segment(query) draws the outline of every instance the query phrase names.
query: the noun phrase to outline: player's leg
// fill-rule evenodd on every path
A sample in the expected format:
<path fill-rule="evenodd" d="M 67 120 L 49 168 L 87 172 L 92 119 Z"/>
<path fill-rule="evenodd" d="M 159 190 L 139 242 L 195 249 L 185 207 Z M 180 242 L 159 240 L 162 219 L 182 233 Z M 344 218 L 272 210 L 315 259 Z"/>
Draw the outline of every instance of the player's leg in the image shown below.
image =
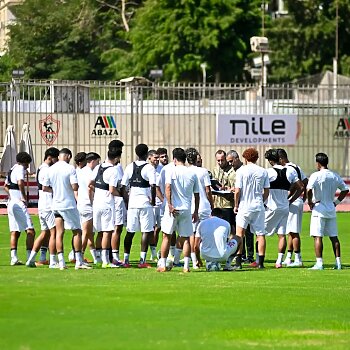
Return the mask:
<path fill-rule="evenodd" d="M 141 246 L 140 259 L 138 267 L 141 268 L 150 268 L 151 266 L 150 265 L 146 263 L 146 257 L 150 239 L 153 235 L 155 223 L 154 218 L 154 214 L 153 209 L 154 208 L 151 207 L 147 208 L 143 208 L 139 210 L 139 214 L 140 228 L 142 233 L 141 242 Z"/>
<path fill-rule="evenodd" d="M 325 235 L 329 236 L 330 239 L 332 244 L 333 251 L 335 258 L 335 264 L 334 269 L 338 269 L 338 270 L 342 269 L 341 260 L 341 251 L 340 242 L 338 238 L 338 230 L 337 225 L 336 218 L 326 219 L 325 231 Z"/>
<path fill-rule="evenodd" d="M 31 267 L 36 267 L 35 260 L 37 253 L 38 253 L 42 246 L 42 242 L 45 240 L 47 243 L 49 240 L 50 236 L 50 232 L 47 228 L 47 230 L 42 230 L 39 236 L 35 239 L 32 250 L 26 263 L 26 266 Z M 43 265 L 45 264 L 40 264 Z"/>
<path fill-rule="evenodd" d="M 310 234 L 314 239 L 314 247 L 316 258 L 316 264 L 310 269 L 317 270 L 322 270 L 323 268 L 323 257 L 322 259 L 323 251 L 323 241 L 324 229 L 325 221 L 321 218 L 317 216 L 311 216 L 310 225 Z"/>
<path fill-rule="evenodd" d="M 64 241 L 63 243 L 64 235 L 64 222 L 62 217 L 59 213 L 55 213 L 55 217 L 56 235 L 56 249 L 58 258 L 59 268 L 62 270 L 67 268 L 65 263 L 64 256 Z"/>

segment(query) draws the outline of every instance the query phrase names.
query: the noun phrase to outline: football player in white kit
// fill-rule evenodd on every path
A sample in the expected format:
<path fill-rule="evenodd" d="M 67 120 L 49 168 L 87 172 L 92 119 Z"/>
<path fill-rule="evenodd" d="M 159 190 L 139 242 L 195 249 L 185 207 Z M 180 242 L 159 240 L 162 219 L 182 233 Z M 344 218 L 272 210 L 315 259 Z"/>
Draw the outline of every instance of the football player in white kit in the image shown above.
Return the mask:
<path fill-rule="evenodd" d="M 314 239 L 316 263 L 311 269 L 314 270 L 323 270 L 323 237 L 328 236 L 331 241 L 336 261 L 334 269 L 341 269 L 340 243 L 338 237 L 338 232 L 336 218 L 336 211 L 335 207 L 345 198 L 349 191 L 343 179 L 336 173 L 328 169 L 328 156 L 324 153 L 319 153 L 315 155 L 316 161 L 316 167 L 318 171 L 311 175 L 307 187 L 307 197 L 309 206 L 312 211 L 310 225 L 310 234 Z M 337 189 L 341 191 L 335 200 L 335 196 Z"/>
<path fill-rule="evenodd" d="M 277 149 L 279 158 L 279 162 L 282 166 L 291 167 L 297 171 L 299 179 L 300 179 L 304 186 L 303 191 L 303 197 L 300 197 L 291 204 L 289 208 L 289 214 L 287 224 L 288 241 L 287 246 L 288 244 L 287 250 L 288 249 L 286 258 L 282 263 L 288 267 L 301 267 L 303 266 L 301 254 L 301 244 L 300 235 L 302 227 L 303 205 L 306 198 L 306 191 L 305 191 L 308 180 L 306 176 L 298 165 L 291 163 L 288 159 L 287 152 L 283 149 Z M 292 255 L 294 249 L 295 259 L 292 263 Z"/>
<path fill-rule="evenodd" d="M 92 204 L 93 200 L 89 186 L 94 168 L 100 163 L 100 155 L 94 152 L 88 152 L 85 157 L 86 165 L 77 172 L 78 185 L 79 185 L 78 191 L 77 204 L 77 208 L 79 212 L 82 229 L 82 252 L 84 261 L 84 254 L 87 244 L 89 244 L 90 252 L 93 258 L 94 265 L 100 262 L 97 257 L 96 252 L 94 241 L 93 222 L 93 211 Z"/>
<path fill-rule="evenodd" d="M 195 233 L 199 222 L 211 216 L 211 212 L 213 208 L 213 200 L 211 190 L 211 181 L 209 175 L 208 170 L 200 166 L 197 166 L 197 164 L 202 164 L 201 157 L 198 151 L 194 148 L 188 148 L 185 150 L 186 154 L 186 158 L 190 168 L 194 171 L 198 179 L 199 191 L 200 202 L 198 212 L 198 216 L 199 220 L 193 223 L 193 229 L 194 235 L 190 236 L 191 254 L 192 265 L 195 270 L 202 266 L 202 263 L 200 259 L 198 261 L 195 249 Z M 195 207 L 195 201 L 193 196 L 191 210 L 193 214 Z"/>
<path fill-rule="evenodd" d="M 266 209 L 265 214 L 265 231 L 267 236 L 271 236 L 277 233 L 278 237 L 278 256 L 275 265 L 276 268 L 281 268 L 283 256 L 286 248 L 286 229 L 290 205 L 298 198 L 303 191 L 303 183 L 300 181 L 296 170 L 291 167 L 284 167 L 278 164 L 279 157 L 276 149 L 270 149 L 265 152 L 265 157 L 273 167 L 267 169 L 269 177 L 270 185 L 269 195 L 265 205 Z"/>
<path fill-rule="evenodd" d="M 58 161 L 59 151 L 56 147 L 51 147 L 45 151 L 43 163 L 38 167 L 36 178 L 39 190 L 38 211 L 38 215 L 41 228 L 41 232 L 35 241 L 30 255 L 25 264 L 29 267 L 36 267 L 35 258 L 43 242 L 45 241 L 49 242 L 50 259 L 49 268 L 59 268 L 58 264 L 56 260 L 56 244 L 55 237 L 56 233 L 55 224 L 55 217 L 52 208 L 52 193 L 43 191 L 43 184 L 50 166 L 54 164 Z"/>
<path fill-rule="evenodd" d="M 27 233 L 26 245 L 27 253 L 27 260 L 33 247 L 35 232 L 32 221 L 27 209 L 27 200 L 25 190 L 25 175 L 28 167 L 32 160 L 31 156 L 26 152 L 19 152 L 16 156 L 17 163 L 12 167 L 7 176 L 5 181 L 4 190 L 9 194 L 9 200 L 7 208 L 8 212 L 9 226 L 11 238 L 10 241 L 11 255 L 10 266 L 19 265 L 24 265 L 18 258 L 17 251 L 18 240 L 22 230 Z"/>
<path fill-rule="evenodd" d="M 267 171 L 256 164 L 259 157 L 258 151 L 254 148 L 248 148 L 242 153 L 245 165 L 240 167 L 236 173 L 236 178 L 234 200 L 234 212 L 237 214 L 236 219 L 236 235 L 242 238 L 249 223 L 251 231 L 257 236 L 259 261 L 258 268 L 264 268 L 264 262 L 266 245 L 265 234 L 265 212 L 264 203 L 268 197 L 270 186 Z M 236 257 L 236 269 L 242 269 L 242 253 L 240 247 Z"/>
<path fill-rule="evenodd" d="M 71 151 L 67 148 L 60 149 L 58 161 L 50 167 L 43 182 L 43 190 L 49 192 L 53 192 L 52 208 L 55 216 L 56 234 L 56 247 L 58 258 L 59 268 L 62 270 L 67 269 L 64 258 L 64 243 L 63 241 L 65 229 L 72 230 L 73 236 L 73 242 L 75 254 L 75 269 L 90 269 L 91 267 L 83 262 L 81 250 L 82 248 L 82 234 L 79 213 L 77 209 L 74 191 L 78 191 L 78 182 L 75 168 L 69 164 L 72 157 Z"/>
<path fill-rule="evenodd" d="M 222 219 L 223 216 L 222 209 L 218 208 L 214 208 L 211 213 L 211 216 L 204 219 L 199 222 L 195 236 L 195 250 L 198 257 L 200 256 L 206 260 L 206 266 L 208 271 L 210 271 L 210 267 L 213 262 L 218 263 L 225 262 L 224 271 L 232 271 L 233 269 L 231 265 L 233 259 L 241 244 L 241 238 L 235 235 L 231 235 L 231 226 L 227 221 Z"/>

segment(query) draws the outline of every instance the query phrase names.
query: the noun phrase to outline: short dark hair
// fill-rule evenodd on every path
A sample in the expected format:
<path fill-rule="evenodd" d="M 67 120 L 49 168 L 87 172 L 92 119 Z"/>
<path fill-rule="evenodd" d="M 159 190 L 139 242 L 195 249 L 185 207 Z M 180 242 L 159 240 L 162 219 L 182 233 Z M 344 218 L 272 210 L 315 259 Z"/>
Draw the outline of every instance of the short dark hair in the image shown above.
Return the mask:
<path fill-rule="evenodd" d="M 86 161 L 86 155 L 88 155 L 84 152 L 79 152 L 75 155 L 74 160 L 76 164 L 78 164 L 83 162 Z"/>
<path fill-rule="evenodd" d="M 192 165 L 196 163 L 197 157 L 199 153 L 196 149 L 191 147 L 192 148 L 188 148 L 185 150 L 187 162 Z"/>
<path fill-rule="evenodd" d="M 211 214 L 213 216 L 215 216 L 221 218 L 223 217 L 223 210 L 220 208 L 213 208 Z"/>
<path fill-rule="evenodd" d="M 140 143 L 142 144 L 139 144 L 135 147 L 135 151 L 136 155 L 140 158 L 147 157 L 148 151 L 148 146 L 146 144 Z"/>
<path fill-rule="evenodd" d="M 226 152 L 224 150 L 220 149 L 216 151 L 215 156 L 219 154 L 223 154 L 225 158 L 226 156 Z"/>
<path fill-rule="evenodd" d="M 277 148 L 277 153 L 279 158 L 285 159 L 289 159 L 288 158 L 287 152 L 283 149 L 279 148 L 278 150 Z"/>
<path fill-rule="evenodd" d="M 122 153 L 122 152 L 119 148 L 118 150 L 108 151 L 107 156 L 108 159 L 111 160 L 112 160 L 118 157 L 121 157 Z"/>
<path fill-rule="evenodd" d="M 165 148 L 160 147 L 157 149 L 157 153 L 160 155 L 161 154 L 166 154 L 167 156 L 168 152 L 167 154 L 167 149 Z"/>
<path fill-rule="evenodd" d="M 54 158 L 58 158 L 59 154 L 60 153 L 58 149 L 54 147 L 52 147 L 48 148 L 45 152 L 44 157 L 44 161 L 50 156 Z"/>
<path fill-rule="evenodd" d="M 278 154 L 277 149 L 270 149 L 265 152 L 265 159 L 272 161 L 276 163 L 278 163 L 279 159 L 279 158 Z"/>
<path fill-rule="evenodd" d="M 59 154 L 65 154 L 70 156 L 71 158 L 72 156 L 72 151 L 71 153 L 70 149 L 66 148 L 62 148 L 59 152 Z"/>
<path fill-rule="evenodd" d="M 181 162 L 184 163 L 186 162 L 186 154 L 184 150 L 185 149 L 179 148 L 175 148 L 174 150 L 173 148 L 172 154 L 174 159 L 176 159 Z"/>
<path fill-rule="evenodd" d="M 88 153 L 87 153 L 86 157 L 86 161 L 89 162 L 94 161 L 92 160 L 97 160 L 101 158 L 100 155 L 94 152 L 90 152 Z"/>
<path fill-rule="evenodd" d="M 121 140 L 112 140 L 108 145 L 108 150 L 112 150 L 121 149 L 123 148 L 124 144 Z"/>
<path fill-rule="evenodd" d="M 28 164 L 32 162 L 32 157 L 26 152 L 19 152 L 16 156 L 16 161 L 19 163 Z"/>
<path fill-rule="evenodd" d="M 148 151 L 148 157 L 154 155 L 154 154 L 158 154 L 157 150 L 152 149 Z"/>
<path fill-rule="evenodd" d="M 315 157 L 316 158 L 316 162 L 317 162 L 323 166 L 327 166 L 329 161 L 328 156 L 324 153 L 317 153 Z"/>

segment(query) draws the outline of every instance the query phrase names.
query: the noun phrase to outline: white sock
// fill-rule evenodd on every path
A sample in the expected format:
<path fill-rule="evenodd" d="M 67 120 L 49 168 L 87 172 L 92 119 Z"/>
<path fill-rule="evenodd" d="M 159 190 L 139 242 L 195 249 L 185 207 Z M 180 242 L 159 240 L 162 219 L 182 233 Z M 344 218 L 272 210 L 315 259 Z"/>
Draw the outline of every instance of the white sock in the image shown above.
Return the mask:
<path fill-rule="evenodd" d="M 31 252 L 31 250 L 26 250 L 27 260 L 29 259 Z"/>
<path fill-rule="evenodd" d="M 189 269 L 190 261 L 190 257 L 184 257 L 184 269 Z"/>
<path fill-rule="evenodd" d="M 96 249 L 96 255 L 97 259 L 101 258 L 102 254 L 102 250 L 100 249 Z"/>
<path fill-rule="evenodd" d="M 276 264 L 281 264 L 283 257 L 284 254 L 282 253 L 278 253 L 278 257 L 276 261 Z"/>
<path fill-rule="evenodd" d="M 30 254 L 27 261 L 30 262 L 34 262 L 35 260 L 35 258 L 37 254 L 38 253 L 33 250 Z"/>
<path fill-rule="evenodd" d="M 256 255 L 256 263 L 259 264 L 259 254 L 258 253 L 254 254 Z"/>
<path fill-rule="evenodd" d="M 17 249 L 11 249 L 11 260 L 15 260 L 14 261 L 18 260 L 17 253 Z"/>
<path fill-rule="evenodd" d="M 323 266 L 323 259 L 321 258 L 316 258 L 316 265 L 321 266 Z"/>
<path fill-rule="evenodd" d="M 337 266 L 341 266 L 341 258 L 340 257 L 336 257 L 336 264 Z"/>
<path fill-rule="evenodd" d="M 109 263 L 108 254 L 109 256 L 108 252 L 109 253 L 107 249 L 102 249 L 102 254 L 101 256 L 103 265 L 104 264 L 108 264 Z"/>
<path fill-rule="evenodd" d="M 78 266 L 82 265 L 83 261 L 82 257 L 82 253 L 80 252 L 75 252 L 76 267 L 77 266 Z"/>
<path fill-rule="evenodd" d="M 54 254 L 50 254 L 50 265 L 55 265 L 57 263 L 56 259 L 56 255 Z"/>
<path fill-rule="evenodd" d="M 161 258 L 159 261 L 159 267 L 165 267 L 166 265 L 166 258 Z"/>
<path fill-rule="evenodd" d="M 150 246 L 152 260 L 153 259 L 157 257 L 157 251 L 155 246 Z"/>
<path fill-rule="evenodd" d="M 175 256 L 175 248 L 176 250 L 175 246 L 170 246 L 169 254 L 172 256 Z"/>
<path fill-rule="evenodd" d="M 96 249 L 90 249 L 90 252 L 93 258 L 95 264 L 97 261 L 97 254 Z"/>
<path fill-rule="evenodd" d="M 180 258 L 182 253 L 182 249 L 175 248 L 177 249 L 175 249 L 174 260 L 174 264 L 179 264 Z"/>
<path fill-rule="evenodd" d="M 148 252 L 141 252 L 140 255 L 140 263 L 145 263 L 146 261 L 146 253 Z"/>
<path fill-rule="evenodd" d="M 287 254 L 286 259 L 291 259 L 292 257 L 292 252 L 288 251 Z"/>
<path fill-rule="evenodd" d="M 119 251 L 117 250 L 112 250 L 112 255 L 114 260 L 119 261 L 120 260 L 119 257 Z"/>
<path fill-rule="evenodd" d="M 57 254 L 58 258 L 58 260 L 60 267 L 65 266 L 65 262 L 63 252 Z"/>
<path fill-rule="evenodd" d="M 197 260 L 196 253 L 192 252 L 191 254 L 192 266 L 195 267 L 196 267 L 198 262 Z"/>
<path fill-rule="evenodd" d="M 295 253 L 295 262 L 300 262 L 301 260 L 301 254 L 299 253 Z"/>
<path fill-rule="evenodd" d="M 125 253 L 124 254 L 124 262 L 125 264 L 129 264 L 129 255 L 131 254 Z"/>
<path fill-rule="evenodd" d="M 40 249 L 40 259 L 38 260 L 43 261 L 47 260 L 46 259 L 46 256 L 48 249 L 47 247 L 42 246 Z"/>

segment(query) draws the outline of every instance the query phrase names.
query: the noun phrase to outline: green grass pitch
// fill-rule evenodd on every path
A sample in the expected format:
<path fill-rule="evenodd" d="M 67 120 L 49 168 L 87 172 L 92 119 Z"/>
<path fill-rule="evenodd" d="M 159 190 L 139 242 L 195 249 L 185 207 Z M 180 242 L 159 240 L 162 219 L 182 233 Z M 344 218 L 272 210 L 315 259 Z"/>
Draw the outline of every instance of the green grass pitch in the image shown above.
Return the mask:
<path fill-rule="evenodd" d="M 277 237 L 267 238 L 267 267 L 263 272 L 247 268 L 237 272 L 217 272 L 193 271 L 189 274 L 183 274 L 179 268 L 163 274 L 156 273 L 155 269 L 127 269 L 76 271 L 72 267 L 65 271 L 53 270 L 43 267 L 32 269 L 21 266 L 9 267 L 9 239 L 6 215 L 0 217 L 0 350 L 66 349 L 141 349 L 278 349 L 350 349 L 350 213 L 338 214 L 339 235 L 342 246 L 342 260 L 344 269 L 340 271 L 332 270 L 334 259 L 329 239 L 324 240 L 324 258 L 326 267 L 325 271 L 311 271 L 306 268 L 298 269 L 274 269 L 274 263 L 277 253 Z M 313 241 L 308 235 L 309 215 L 305 213 L 302 236 L 302 253 L 305 266 L 310 268 L 314 263 Z M 139 255 L 139 236 L 135 236 L 131 258 L 136 265 Z M 25 237 L 21 235 L 18 254 L 24 261 L 25 251 Z M 66 249 L 68 254 L 71 234 L 67 232 L 65 237 Z M 38 222 L 35 216 L 35 225 L 38 230 Z"/>

